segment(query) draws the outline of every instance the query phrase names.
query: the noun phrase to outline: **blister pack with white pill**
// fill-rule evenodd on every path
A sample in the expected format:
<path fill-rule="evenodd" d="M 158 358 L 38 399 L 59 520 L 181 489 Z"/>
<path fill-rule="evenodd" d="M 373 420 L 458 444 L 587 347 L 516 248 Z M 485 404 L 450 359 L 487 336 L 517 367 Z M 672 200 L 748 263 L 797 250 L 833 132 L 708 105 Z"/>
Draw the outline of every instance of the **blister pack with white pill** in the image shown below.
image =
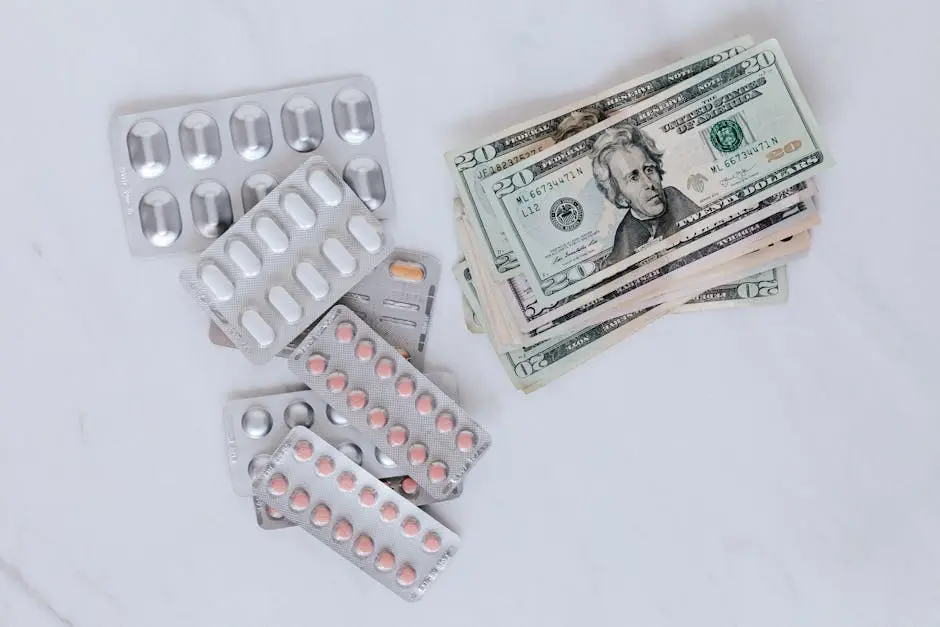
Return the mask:
<path fill-rule="evenodd" d="M 459 548 L 460 540 L 455 533 L 364 470 L 306 427 L 295 427 L 272 454 L 270 462 L 253 483 L 254 494 L 260 501 L 323 542 L 327 546 L 403 599 L 410 601 L 419 600 L 448 564 Z"/>
<path fill-rule="evenodd" d="M 445 498 L 457 488 L 491 443 L 490 436 L 467 412 L 403 357 L 387 342 L 347 307 L 338 304 L 326 314 L 288 358 L 290 370 L 329 404 L 343 411 L 352 426 L 367 434 L 376 447 L 388 456 L 435 499 Z"/>
<path fill-rule="evenodd" d="M 322 156 L 338 170 L 375 216 L 381 219 L 393 216 L 395 204 L 374 85 L 366 76 L 353 77 L 118 116 L 111 126 L 112 155 L 126 232 L 133 255 L 151 256 L 184 251 L 202 251 L 313 153 Z"/>
<path fill-rule="evenodd" d="M 350 188 L 339 178 L 322 157 L 314 156 L 289 175 L 250 212 L 240 219 L 202 253 L 197 261 L 181 271 L 180 281 L 220 329 L 251 362 L 258 364 L 267 362 L 388 256 L 392 249 L 391 237 Z"/>
<path fill-rule="evenodd" d="M 411 250 L 396 248 L 383 262 L 338 301 L 353 310 L 384 338 L 396 347 L 403 356 L 420 369 L 424 369 L 424 359 L 434 300 L 440 279 L 441 265 L 437 258 L 429 254 Z M 215 324 L 210 323 L 209 338 L 214 344 L 234 348 L 234 346 Z M 312 330 L 313 324 L 278 353 L 277 357 L 287 357 L 306 333 Z"/>

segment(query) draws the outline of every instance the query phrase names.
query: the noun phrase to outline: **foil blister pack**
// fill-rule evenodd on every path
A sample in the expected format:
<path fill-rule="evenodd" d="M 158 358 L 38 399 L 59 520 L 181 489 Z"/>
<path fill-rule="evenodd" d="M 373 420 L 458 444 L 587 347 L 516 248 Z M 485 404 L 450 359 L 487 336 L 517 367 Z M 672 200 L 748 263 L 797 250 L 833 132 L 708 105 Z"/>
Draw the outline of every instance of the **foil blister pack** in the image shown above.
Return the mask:
<path fill-rule="evenodd" d="M 334 166 L 377 218 L 384 219 L 394 215 L 395 205 L 375 89 L 368 77 L 352 77 L 117 116 L 111 126 L 111 147 L 116 181 L 129 244 L 133 255 L 152 256 L 185 251 L 201 251 L 258 202 L 312 153 L 321 156 Z"/>
<path fill-rule="evenodd" d="M 453 492 L 490 445 L 490 436 L 464 409 L 398 353 L 394 348 L 347 307 L 338 305 L 331 309 L 303 340 L 287 361 L 291 371 L 328 403 L 341 410 L 354 427 L 367 435 L 378 450 L 387 455 L 435 499 L 443 499 Z"/>
<path fill-rule="evenodd" d="M 324 440 L 305 427 L 295 427 L 273 453 L 270 462 L 253 483 L 253 493 L 261 502 L 320 540 L 324 544 L 403 599 L 410 601 L 418 601 L 449 563 L 459 548 L 461 540 L 454 532 L 372 476 Z"/>
<path fill-rule="evenodd" d="M 204 251 L 197 260 L 180 273 L 181 283 L 237 348 L 254 364 L 267 362 L 388 256 L 392 249 L 391 238 L 350 187 L 344 183 L 320 156 L 313 156 L 293 172 Z"/>

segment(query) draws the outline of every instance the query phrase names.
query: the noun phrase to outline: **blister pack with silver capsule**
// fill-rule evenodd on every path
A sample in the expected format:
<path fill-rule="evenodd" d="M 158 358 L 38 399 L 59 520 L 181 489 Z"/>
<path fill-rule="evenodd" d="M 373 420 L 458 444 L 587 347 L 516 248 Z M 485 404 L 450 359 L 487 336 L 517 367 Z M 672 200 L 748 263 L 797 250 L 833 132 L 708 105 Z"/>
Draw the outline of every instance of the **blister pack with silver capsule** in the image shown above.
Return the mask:
<path fill-rule="evenodd" d="M 434 301 L 440 278 L 441 267 L 438 259 L 430 254 L 397 248 L 383 262 L 338 301 L 353 310 L 384 338 L 395 346 L 399 353 L 420 369 L 424 369 L 424 358 Z M 215 324 L 210 323 L 209 340 L 216 345 L 234 348 L 233 344 Z M 278 357 L 287 357 L 314 325 L 312 325 L 277 354 Z"/>
<path fill-rule="evenodd" d="M 112 157 L 129 246 L 134 255 L 153 256 L 184 251 L 201 251 L 313 153 L 322 156 L 338 170 L 375 216 L 381 219 L 393 216 L 395 203 L 374 85 L 366 76 L 353 77 L 118 116 L 111 125 Z"/>
<path fill-rule="evenodd" d="M 378 449 L 387 455 L 435 499 L 443 499 L 454 491 L 491 443 L 490 436 L 467 412 L 403 357 L 385 340 L 347 307 L 338 305 L 331 309 L 304 339 L 288 360 L 290 370 L 328 403 L 342 410 L 352 426 L 367 434 Z"/>
<path fill-rule="evenodd" d="M 252 210 L 231 227 L 180 274 L 180 281 L 209 316 L 250 361 L 257 364 L 267 362 L 388 256 L 392 249 L 391 237 L 349 187 L 339 178 L 322 157 L 314 156 L 289 175 Z"/>
<path fill-rule="evenodd" d="M 452 559 L 461 544 L 458 536 L 424 511 L 399 495 L 307 428 L 296 426 L 272 454 L 270 463 L 253 483 L 254 495 L 293 523 L 319 539 L 327 546 L 403 599 L 410 601 L 419 600 Z"/>

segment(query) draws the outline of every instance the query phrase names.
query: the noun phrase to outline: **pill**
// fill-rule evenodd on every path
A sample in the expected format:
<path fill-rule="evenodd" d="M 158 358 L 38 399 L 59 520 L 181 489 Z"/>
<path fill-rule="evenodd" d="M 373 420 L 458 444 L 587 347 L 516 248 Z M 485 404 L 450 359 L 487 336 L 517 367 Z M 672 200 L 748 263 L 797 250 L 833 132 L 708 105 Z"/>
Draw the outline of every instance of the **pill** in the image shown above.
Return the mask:
<path fill-rule="evenodd" d="M 268 346 L 274 341 L 275 335 L 273 328 L 262 318 L 259 312 L 253 309 L 248 309 L 241 315 L 241 324 L 262 348 Z"/>
<path fill-rule="evenodd" d="M 381 506 L 380 511 L 380 517 L 382 521 L 386 522 L 390 522 L 394 520 L 398 515 L 398 509 L 396 505 L 390 502 L 386 502 Z"/>
<path fill-rule="evenodd" d="M 330 237 L 326 239 L 322 247 L 323 253 L 333 266 L 344 276 L 349 276 L 356 270 L 356 260 L 343 244 L 338 239 Z"/>
<path fill-rule="evenodd" d="M 331 516 L 331 509 L 326 505 L 321 503 L 314 508 L 311 515 L 311 522 L 318 527 L 324 527 L 330 522 Z"/>
<path fill-rule="evenodd" d="M 426 552 L 434 553 L 439 550 L 441 546 L 441 540 L 439 535 L 434 532 L 427 532 L 422 541 L 422 546 Z"/>
<path fill-rule="evenodd" d="M 322 300 L 329 292 L 329 285 L 321 273 L 311 264 L 307 262 L 300 262 L 295 269 L 295 276 L 300 283 L 315 300 Z"/>
<path fill-rule="evenodd" d="M 376 364 L 375 371 L 378 377 L 382 379 L 387 379 L 394 375 L 395 369 L 395 362 L 389 358 L 381 358 Z"/>
<path fill-rule="evenodd" d="M 286 493 L 288 486 L 287 478 L 282 474 L 278 473 L 278 474 L 273 475 L 269 481 L 269 486 L 268 488 L 270 493 L 275 496 L 280 496 Z"/>
<path fill-rule="evenodd" d="M 307 181 L 310 186 L 323 201 L 326 205 L 335 206 L 339 205 L 343 197 L 343 190 L 331 173 L 323 169 L 315 168 L 308 173 Z"/>
<path fill-rule="evenodd" d="M 282 208 L 301 229 L 308 229 L 316 225 L 317 217 L 315 212 L 301 195 L 295 192 L 288 192 L 282 195 L 280 204 Z"/>
<path fill-rule="evenodd" d="M 214 264 L 209 263 L 201 267 L 199 273 L 200 279 L 203 283 L 212 293 L 216 300 L 224 301 L 229 299 L 234 295 L 235 291 L 234 285 L 222 271 L 219 267 Z"/>
<path fill-rule="evenodd" d="M 300 305 L 287 291 L 283 286 L 273 286 L 268 293 L 268 299 L 271 304 L 281 315 L 287 323 L 292 324 L 299 320 L 302 314 L 302 309 Z"/>
<path fill-rule="evenodd" d="M 368 425 L 373 429 L 378 429 L 384 427 L 387 423 L 388 419 L 388 415 L 385 409 L 381 407 L 376 407 L 369 411 L 367 419 Z"/>
<path fill-rule="evenodd" d="M 302 511 L 308 507 L 310 502 L 309 495 L 306 490 L 299 488 L 290 495 L 290 507 L 295 511 Z"/>
<path fill-rule="evenodd" d="M 437 417 L 435 423 L 437 430 L 441 433 L 447 433 L 453 430 L 455 423 L 454 415 L 449 412 L 443 411 Z"/>
<path fill-rule="evenodd" d="M 434 409 L 435 404 L 433 396 L 424 392 L 423 394 L 419 395 L 416 401 L 415 406 L 419 414 L 424 415 L 431 413 Z"/>
<path fill-rule="evenodd" d="M 273 419 L 270 413 L 265 409 L 261 407 L 250 407 L 243 415 L 241 421 L 242 429 L 249 438 L 254 439 L 260 439 L 267 435 L 271 430 L 273 426 Z"/>
<path fill-rule="evenodd" d="M 352 525 L 348 520 L 342 519 L 335 524 L 333 530 L 333 537 L 336 541 L 341 542 L 347 541 L 352 537 L 353 531 Z"/>
<path fill-rule="evenodd" d="M 388 432 L 387 439 L 390 446 L 396 447 L 401 446 L 407 441 L 408 435 L 408 430 L 403 426 L 397 425 L 390 428 Z"/>
<path fill-rule="evenodd" d="M 282 514 L 272 507 L 267 505 L 266 512 L 268 517 L 275 520 L 279 520 L 284 518 L 283 514 Z"/>
<path fill-rule="evenodd" d="M 272 252 L 279 253 L 285 251 L 288 246 L 288 236 L 274 220 L 270 217 L 265 215 L 258 218 L 254 224 L 254 230 L 265 244 Z"/>
<path fill-rule="evenodd" d="M 325 372 L 327 365 L 327 360 L 322 354 L 313 354 L 308 358 L 307 365 L 308 370 L 311 374 L 318 375 L 322 374 Z"/>
<path fill-rule="evenodd" d="M 440 461 L 435 461 L 430 464 L 428 471 L 428 476 L 432 483 L 439 483 L 447 478 L 448 470 L 446 464 Z"/>
<path fill-rule="evenodd" d="M 393 553 L 387 549 L 381 551 L 377 556 L 375 562 L 376 568 L 381 571 L 390 571 L 395 566 L 395 558 Z"/>
<path fill-rule="evenodd" d="M 399 395 L 403 397 L 407 397 L 413 394 L 415 390 L 415 381 L 409 376 L 405 375 L 405 376 L 400 377 L 396 383 L 396 389 Z"/>
<path fill-rule="evenodd" d="M 338 475 L 337 480 L 338 488 L 344 492 L 350 492 L 355 488 L 356 480 L 355 475 L 347 470 Z"/>
<path fill-rule="evenodd" d="M 329 475 L 333 472 L 335 467 L 333 459 L 328 456 L 321 456 L 316 462 L 316 466 L 317 474 L 324 477 Z"/>
<path fill-rule="evenodd" d="M 301 440 L 294 445 L 294 457 L 299 461 L 304 462 L 312 460 L 314 450 L 312 445 L 309 441 Z"/>
<path fill-rule="evenodd" d="M 409 448 L 408 455 L 409 462 L 413 465 L 419 465 L 424 463 L 427 459 L 427 449 L 424 444 L 416 443 Z"/>
<path fill-rule="evenodd" d="M 348 322 L 344 322 L 337 325 L 335 332 L 336 340 L 342 343 L 348 343 L 352 341 L 355 335 L 355 328 L 353 324 Z"/>
<path fill-rule="evenodd" d="M 418 282 L 423 281 L 426 275 L 425 268 L 420 264 L 412 262 L 400 260 L 396 260 L 389 265 L 388 273 L 395 279 L 408 282 Z"/>
<path fill-rule="evenodd" d="M 374 356 L 375 350 L 375 344 L 370 340 L 360 340 L 357 344 L 355 351 L 356 357 L 361 360 L 366 361 L 370 360 Z"/>
<path fill-rule="evenodd" d="M 408 565 L 405 565 L 398 571 L 396 579 L 399 585 L 405 587 L 413 585 L 416 580 L 416 572 L 414 568 Z"/>
<path fill-rule="evenodd" d="M 359 494 L 359 501 L 362 506 L 367 507 L 371 507 L 375 505 L 377 498 L 377 493 L 373 488 L 367 487 L 361 490 Z"/>
<path fill-rule="evenodd" d="M 354 544 L 354 549 L 356 554 L 361 557 L 365 557 L 371 554 L 374 549 L 374 544 L 372 538 L 364 534 L 357 538 Z"/>
<path fill-rule="evenodd" d="M 416 481 L 410 477 L 406 477 L 402 480 L 401 487 L 402 491 L 406 494 L 410 496 L 414 495 L 418 489 L 418 485 Z"/>
<path fill-rule="evenodd" d="M 335 392 L 340 392 L 345 389 L 347 380 L 346 375 L 342 372 L 334 372 L 327 377 L 327 386 L 330 391 Z"/>
<path fill-rule="evenodd" d="M 239 239 L 234 239 L 227 244 L 226 251 L 227 256 L 235 263 L 246 277 L 254 277 L 260 272 L 262 264 L 260 259 L 245 242 Z"/>
<path fill-rule="evenodd" d="M 368 402 L 368 398 L 365 392 L 361 390 L 352 390 L 347 395 L 347 402 L 351 410 L 360 410 L 364 408 Z"/>
<path fill-rule="evenodd" d="M 456 442 L 458 450 L 462 452 L 469 452 L 473 447 L 475 443 L 475 434 L 468 430 L 462 430 L 457 434 Z"/>
<path fill-rule="evenodd" d="M 415 517 L 406 517 L 401 526 L 402 532 L 406 537 L 414 537 L 420 532 L 420 523 Z"/>
<path fill-rule="evenodd" d="M 347 224 L 348 230 L 364 249 L 370 253 L 375 253 L 381 246 L 381 236 L 379 232 L 364 216 L 357 215 L 350 218 Z"/>

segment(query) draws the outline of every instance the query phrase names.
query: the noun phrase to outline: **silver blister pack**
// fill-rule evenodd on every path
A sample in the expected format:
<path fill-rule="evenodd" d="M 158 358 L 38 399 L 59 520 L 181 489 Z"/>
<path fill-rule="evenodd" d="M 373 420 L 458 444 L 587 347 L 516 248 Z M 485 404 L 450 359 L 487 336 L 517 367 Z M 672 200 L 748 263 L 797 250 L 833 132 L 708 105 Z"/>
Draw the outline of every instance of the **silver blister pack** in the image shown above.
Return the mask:
<path fill-rule="evenodd" d="M 310 430 L 296 426 L 273 453 L 269 464 L 253 483 L 254 495 L 293 523 L 319 539 L 327 546 L 403 599 L 410 601 L 419 600 L 448 564 L 459 548 L 459 537 L 423 510 L 404 499 Z"/>
<path fill-rule="evenodd" d="M 353 310 L 384 338 L 395 346 L 403 356 L 420 369 L 424 369 L 424 358 L 434 301 L 440 278 L 441 267 L 438 259 L 430 254 L 397 248 L 382 263 L 338 301 Z M 234 348 L 233 344 L 213 322 L 209 325 L 209 338 L 212 343 L 225 347 Z M 313 324 L 278 353 L 277 357 L 287 357 L 316 323 Z"/>
<path fill-rule="evenodd" d="M 392 247 L 391 237 L 355 194 L 333 171 L 322 157 L 313 156 L 292 173 L 205 250 L 196 261 L 181 272 L 180 281 L 211 318 L 252 363 L 261 364 L 272 358 L 390 254 Z"/>
<path fill-rule="evenodd" d="M 375 447 L 388 456 L 434 498 L 440 500 L 454 491 L 491 443 L 489 434 L 458 405 L 346 306 L 338 305 L 331 309 L 304 339 L 288 360 L 291 371 L 331 405 L 342 410 L 353 426 L 369 436 Z"/>
<path fill-rule="evenodd" d="M 392 217 L 395 204 L 390 183 L 390 174 L 374 85 L 366 76 L 353 77 L 118 116 L 111 125 L 112 158 L 127 236 L 133 255 L 151 256 L 184 251 L 201 251 L 312 154 L 320 155 L 337 169 L 377 218 Z"/>

